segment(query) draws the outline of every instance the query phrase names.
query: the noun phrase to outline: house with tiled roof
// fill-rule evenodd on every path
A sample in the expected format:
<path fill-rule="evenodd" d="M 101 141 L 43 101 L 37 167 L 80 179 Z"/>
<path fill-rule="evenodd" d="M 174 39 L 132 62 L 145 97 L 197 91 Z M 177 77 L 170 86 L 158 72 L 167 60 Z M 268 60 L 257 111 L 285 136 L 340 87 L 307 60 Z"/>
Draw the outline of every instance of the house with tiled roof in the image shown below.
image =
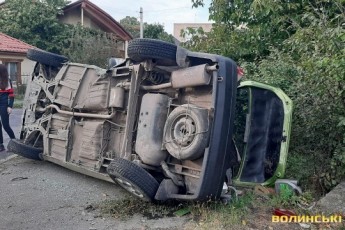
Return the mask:
<path fill-rule="evenodd" d="M 5 64 L 8 68 L 9 73 L 10 77 L 15 84 L 15 86 L 19 86 L 25 83 L 26 79 L 31 73 L 35 64 L 36 63 L 26 58 L 27 50 L 35 47 L 5 34 L 0 32 L 0 63 Z"/>
<path fill-rule="evenodd" d="M 59 20 L 64 23 L 74 25 L 80 24 L 84 27 L 90 28 L 106 32 L 113 35 L 113 39 L 115 39 L 117 44 L 118 49 L 124 54 L 126 45 L 125 45 L 128 41 L 132 39 L 131 34 L 124 29 L 118 22 L 107 13 L 95 4 L 88 0 L 79 0 L 72 3 L 63 8 L 63 14 L 58 16 Z"/>
<path fill-rule="evenodd" d="M 73 2 L 62 9 L 63 10 L 63 14 L 57 16 L 60 22 L 67 24 L 75 25 L 79 24 L 85 27 L 102 31 L 109 34 L 116 41 L 117 47 L 123 57 L 125 55 L 126 45 L 128 41 L 132 39 L 131 34 L 124 29 L 117 21 L 102 9 L 95 4 L 88 0 L 79 0 L 74 2 Z M 6 1 L 1 0 L 0 8 L 6 4 Z"/>

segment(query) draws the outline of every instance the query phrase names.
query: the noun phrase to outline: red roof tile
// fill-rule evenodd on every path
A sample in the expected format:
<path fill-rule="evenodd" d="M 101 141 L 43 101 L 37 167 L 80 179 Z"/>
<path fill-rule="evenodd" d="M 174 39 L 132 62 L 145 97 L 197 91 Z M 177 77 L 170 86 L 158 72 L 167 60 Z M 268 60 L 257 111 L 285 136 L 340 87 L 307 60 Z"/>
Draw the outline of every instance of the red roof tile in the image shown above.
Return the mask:
<path fill-rule="evenodd" d="M 30 45 L 19 40 L 9 36 L 0 32 L 0 52 L 8 52 L 21 53 L 26 54 L 28 50 L 28 49 L 35 48 L 34 46 Z"/>

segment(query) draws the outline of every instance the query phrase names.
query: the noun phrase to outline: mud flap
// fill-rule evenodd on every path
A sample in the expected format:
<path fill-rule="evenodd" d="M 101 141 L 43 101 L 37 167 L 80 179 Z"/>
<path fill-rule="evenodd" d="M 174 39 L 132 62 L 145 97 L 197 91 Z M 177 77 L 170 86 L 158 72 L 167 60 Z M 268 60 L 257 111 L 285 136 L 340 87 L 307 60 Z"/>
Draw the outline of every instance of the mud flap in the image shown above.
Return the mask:
<path fill-rule="evenodd" d="M 165 201 L 169 199 L 170 198 L 172 194 L 178 194 L 178 191 L 179 189 L 177 185 L 175 185 L 171 179 L 164 179 L 160 184 L 160 185 L 157 191 L 155 196 L 155 200 Z"/>

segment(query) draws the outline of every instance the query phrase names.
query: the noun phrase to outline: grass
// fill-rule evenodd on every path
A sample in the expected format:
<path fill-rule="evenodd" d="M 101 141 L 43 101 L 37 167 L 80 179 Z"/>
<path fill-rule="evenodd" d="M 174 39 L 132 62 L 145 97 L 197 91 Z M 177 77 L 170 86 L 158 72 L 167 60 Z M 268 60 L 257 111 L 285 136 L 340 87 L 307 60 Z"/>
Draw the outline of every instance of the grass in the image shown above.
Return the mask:
<path fill-rule="evenodd" d="M 13 107 L 16 108 L 22 108 L 23 106 L 24 99 L 24 95 L 16 95 L 14 100 L 14 104 Z"/>
<path fill-rule="evenodd" d="M 123 199 L 119 200 L 109 200 L 102 202 L 99 206 L 101 213 L 104 214 L 109 215 L 117 219 L 124 220 L 136 214 L 140 214 L 144 216 L 149 219 L 154 219 L 174 216 L 174 212 L 184 207 L 179 203 L 175 202 L 168 202 L 164 204 L 158 204 L 160 203 L 155 204 L 153 203 L 145 202 L 137 198 L 130 196 L 128 196 Z"/>
<path fill-rule="evenodd" d="M 191 207 L 191 213 L 195 222 L 194 227 L 198 229 L 237 229 L 246 228 L 246 217 L 250 212 L 250 210 L 254 202 L 254 197 L 253 193 L 249 192 L 243 196 L 239 199 L 235 200 L 228 204 L 224 204 L 220 202 L 208 201 L 210 202 L 193 204 Z"/>
<path fill-rule="evenodd" d="M 249 229 L 302 229 L 297 223 L 272 223 L 272 217 L 274 208 L 288 209 L 294 212 L 298 215 L 312 215 L 320 214 L 315 210 L 309 211 L 300 208 L 297 204 L 303 201 L 309 203 L 313 201 L 312 194 L 307 192 L 300 196 L 284 194 L 265 196 L 261 196 L 254 193 L 252 189 L 245 189 L 243 195 L 227 204 L 218 201 L 196 202 L 183 202 L 173 201 L 162 203 L 158 202 L 154 203 L 147 203 L 128 195 L 125 199 L 117 200 L 107 200 L 98 205 L 102 215 L 109 215 L 120 220 L 125 221 L 131 218 L 135 215 L 140 215 L 149 219 L 158 219 L 168 217 L 176 216 L 175 213 L 180 210 L 188 210 L 186 217 L 190 220 L 184 227 L 184 229 Z M 344 224 L 330 225 L 312 224 L 311 229 L 344 229 Z"/>
<path fill-rule="evenodd" d="M 321 180 L 320 173 L 325 165 L 324 160 L 321 156 L 314 152 L 307 154 L 302 154 L 291 152 L 288 157 L 287 162 L 287 167 L 286 171 L 285 178 L 289 178 L 293 179 L 298 180 L 299 184 L 303 191 L 307 191 L 311 193 L 315 198 L 319 198 L 324 195 L 327 191 L 322 185 Z"/>
<path fill-rule="evenodd" d="M 180 210 L 184 211 L 188 210 L 188 217 L 191 221 L 190 225 L 185 228 L 190 229 L 227 229 L 236 227 L 237 228 L 243 228 L 245 224 L 245 217 L 249 210 L 254 197 L 252 193 L 249 192 L 237 200 L 235 200 L 229 204 L 224 204 L 220 202 L 210 201 L 201 203 L 199 202 L 183 202 L 173 201 L 162 203 L 148 203 L 129 196 L 121 200 L 109 200 L 102 203 L 98 206 L 102 214 L 109 215 L 117 219 L 125 220 L 137 214 L 145 217 L 149 219 L 157 219 L 159 218 L 177 216 L 174 214 Z"/>
<path fill-rule="evenodd" d="M 13 108 L 22 108 L 23 106 L 23 101 L 21 100 L 22 101 L 16 100 L 13 105 Z"/>

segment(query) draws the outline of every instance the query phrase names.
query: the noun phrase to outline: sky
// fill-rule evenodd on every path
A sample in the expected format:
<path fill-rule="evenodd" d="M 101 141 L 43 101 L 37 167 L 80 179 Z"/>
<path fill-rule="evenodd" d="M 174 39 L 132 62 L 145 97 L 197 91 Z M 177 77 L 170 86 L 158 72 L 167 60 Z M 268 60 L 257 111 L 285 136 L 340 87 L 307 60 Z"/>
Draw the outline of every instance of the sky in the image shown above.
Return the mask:
<path fill-rule="evenodd" d="M 113 17 L 115 20 L 119 21 L 123 18 L 127 16 L 131 16 L 139 18 L 140 7 L 143 7 L 143 21 L 149 23 L 158 23 L 162 24 L 167 32 L 171 34 L 173 33 L 173 23 L 201 23 L 208 22 L 209 15 L 208 10 L 211 0 L 204 0 L 205 6 L 192 9 L 192 0 L 123 0 L 119 1 L 107 0 L 89 0 L 98 6 Z M 72 0 L 73 2 L 77 0 Z"/>

